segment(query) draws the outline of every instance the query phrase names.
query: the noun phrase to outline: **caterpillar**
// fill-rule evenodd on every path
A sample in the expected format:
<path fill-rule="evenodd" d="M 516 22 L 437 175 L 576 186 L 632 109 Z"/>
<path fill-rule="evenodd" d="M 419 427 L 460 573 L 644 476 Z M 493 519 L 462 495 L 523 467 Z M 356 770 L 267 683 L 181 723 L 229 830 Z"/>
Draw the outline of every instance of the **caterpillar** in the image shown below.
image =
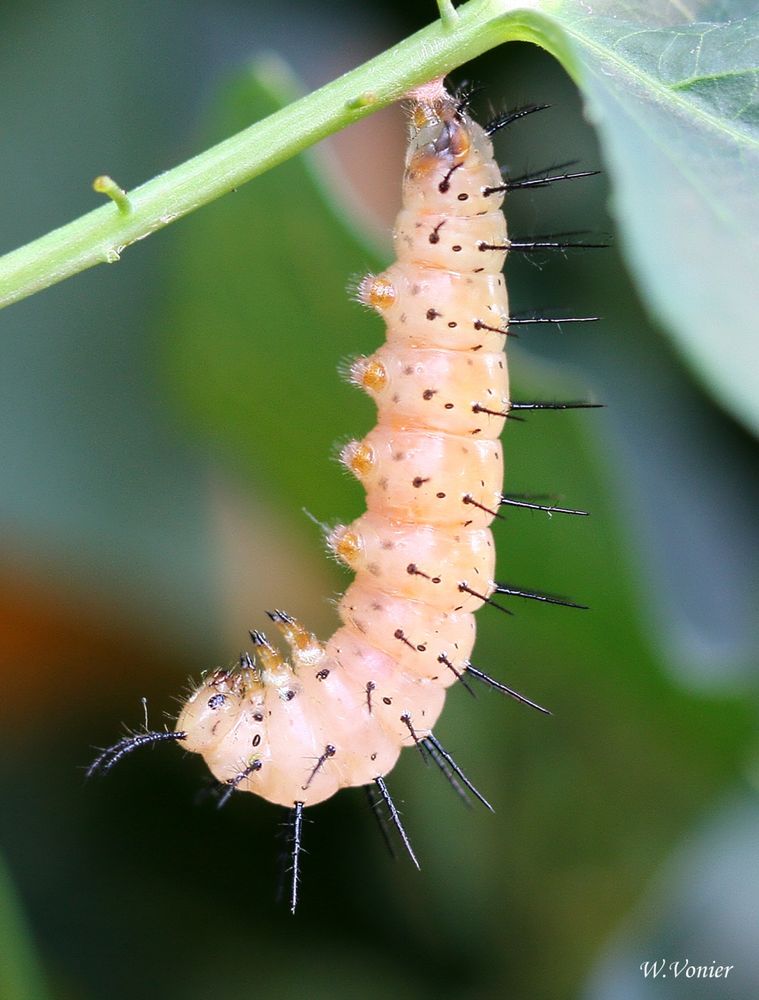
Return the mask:
<path fill-rule="evenodd" d="M 507 420 L 523 409 L 564 409 L 597 405 L 580 403 L 514 402 L 510 395 L 505 345 L 514 325 L 558 321 L 534 316 L 510 317 L 503 267 L 509 252 L 600 246 L 549 237 L 518 241 L 509 237 L 502 204 L 507 191 L 590 175 L 594 170 L 550 176 L 549 171 L 505 181 L 495 160 L 491 135 L 543 106 L 522 107 L 480 127 L 470 116 L 467 99 L 449 94 L 439 80 L 412 94 L 401 209 L 393 231 L 397 259 L 381 274 L 365 276 L 358 287 L 358 300 L 383 316 L 387 340 L 371 355 L 354 361 L 349 378 L 376 401 L 378 423 L 363 440 L 347 443 L 340 459 L 366 490 L 366 512 L 351 524 L 328 532 L 327 547 L 356 574 L 337 606 L 341 624 L 325 644 L 283 610 L 267 613 L 291 651 L 286 659 L 261 631 L 251 630 L 252 653 L 244 652 L 234 668 L 213 670 L 193 689 L 171 730 L 132 732 L 96 756 L 87 773 L 104 773 L 137 747 L 171 741 L 202 757 L 219 786 L 222 805 L 234 791 L 248 791 L 290 810 L 290 908 L 294 913 L 298 899 L 304 811 L 347 787 L 364 787 L 379 819 L 393 825 L 414 865 L 420 866 L 385 779 L 406 747 L 414 747 L 435 763 L 461 796 L 471 795 L 492 808 L 433 732 L 450 685 L 481 682 L 544 713 L 546 709 L 471 665 L 476 633 L 474 613 L 485 604 L 510 613 L 495 597 L 517 597 L 581 608 L 571 601 L 496 581 L 492 525 L 504 505 L 572 515 L 585 511 L 534 503 L 535 498 L 504 494 L 501 434 Z M 561 322 L 589 321 L 595 317 L 575 317 Z"/>

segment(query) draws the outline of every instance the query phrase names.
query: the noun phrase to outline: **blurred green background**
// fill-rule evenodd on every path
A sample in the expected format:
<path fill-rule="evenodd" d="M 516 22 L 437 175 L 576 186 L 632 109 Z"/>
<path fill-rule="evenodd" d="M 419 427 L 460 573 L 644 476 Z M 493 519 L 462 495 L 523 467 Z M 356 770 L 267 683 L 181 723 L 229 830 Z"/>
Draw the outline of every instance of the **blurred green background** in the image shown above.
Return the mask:
<path fill-rule="evenodd" d="M 333 461 L 338 444 L 372 426 L 372 406 L 337 377 L 337 364 L 380 343 L 383 325 L 349 300 L 348 282 L 390 258 L 389 230 L 398 202 L 404 137 L 402 111 L 390 108 L 128 251 L 118 266 L 100 267 L 2 312 L 0 521 L 2 536 L 0 978 L 1 999 L 296 997 L 619 998 L 694 996 L 694 982 L 643 979 L 640 962 L 663 958 L 736 965 L 727 983 L 709 983 L 701 995 L 746 1000 L 759 990 L 757 825 L 757 445 L 696 384 L 662 332 L 646 316 L 617 249 L 562 258 L 510 260 L 507 273 L 515 311 L 538 308 L 602 315 L 600 324 L 522 332 L 509 346 L 517 398 L 594 398 L 609 404 L 603 412 L 534 414 L 504 435 L 509 489 L 554 494 L 593 513 L 587 520 L 512 511 L 495 527 L 501 574 L 511 583 L 563 592 L 592 606 L 591 613 L 519 605 L 512 620 L 484 609 L 474 663 L 554 710 L 549 720 L 487 692 L 452 691 L 437 733 L 495 805 L 496 816 L 463 810 L 442 779 L 407 754 L 389 781 L 423 864 L 422 874 L 387 857 L 361 794 L 346 792 L 308 814 L 302 905 L 294 921 L 275 901 L 280 810 L 241 794 L 219 813 L 206 795 L 203 763 L 166 747 L 131 758 L 102 784 L 82 780 L 91 752 L 141 721 L 144 696 L 154 727 L 173 714 L 188 676 L 233 659 L 268 607 L 285 607 L 327 636 L 336 623 L 332 601 L 348 580 L 327 558 L 313 521 L 347 521 L 361 512 L 362 494 Z M 307 89 L 320 85 L 431 20 L 432 2 L 314 3 L 72 0 L 60 4 L 6 1 L 0 11 L 0 253 L 98 204 L 90 180 L 106 171 L 127 189 L 268 112 L 291 86 L 277 58 L 286 60 Z M 554 61 L 532 46 L 511 44 L 459 72 L 482 86 L 474 105 L 480 115 L 528 101 L 553 105 L 498 138 L 498 155 L 513 174 L 577 158 L 585 169 L 604 164 L 574 88 Z M 615 234 L 608 176 L 510 196 L 507 209 L 513 234 L 585 229 Z"/>

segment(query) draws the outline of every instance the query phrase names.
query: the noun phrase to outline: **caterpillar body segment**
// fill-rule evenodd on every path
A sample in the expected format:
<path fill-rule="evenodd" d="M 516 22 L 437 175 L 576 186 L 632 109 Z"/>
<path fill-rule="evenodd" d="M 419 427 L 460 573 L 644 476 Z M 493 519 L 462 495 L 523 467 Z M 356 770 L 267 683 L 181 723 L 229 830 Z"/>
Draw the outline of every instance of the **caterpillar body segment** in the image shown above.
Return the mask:
<path fill-rule="evenodd" d="M 400 671 L 432 680 L 445 688 L 457 681 L 456 670 L 463 673 L 475 644 L 476 630 L 475 619 L 471 612 L 452 610 L 441 610 L 425 604 L 381 592 L 376 587 L 356 580 L 347 590 L 339 604 L 339 616 L 354 633 L 371 635 L 373 644 L 393 657 Z"/>
<path fill-rule="evenodd" d="M 509 389 L 507 369 L 503 353 L 479 351 L 475 354 L 462 356 L 462 352 L 442 349 L 401 348 L 385 344 L 369 358 L 361 359 L 354 364 L 352 371 L 353 380 L 366 389 L 377 403 L 379 426 L 438 431 L 453 435 L 483 438 L 498 438 L 502 432 L 505 418 L 489 420 L 478 418 L 479 406 L 486 406 L 491 410 L 502 410 L 509 406 Z M 466 454 L 460 446 L 458 454 Z"/>
<path fill-rule="evenodd" d="M 436 348 L 460 352 L 479 351 L 498 353 L 503 350 L 509 321 L 507 289 L 502 274 L 480 272 L 477 276 L 455 272 L 444 272 L 428 269 L 422 272 L 396 262 L 380 275 L 369 275 L 359 284 L 358 295 L 361 302 L 379 311 L 387 323 L 386 338 L 388 346 L 420 348 Z"/>
<path fill-rule="evenodd" d="M 381 513 L 398 521 L 409 520 L 413 523 L 480 528 L 489 525 L 493 519 L 492 514 L 475 507 L 473 500 L 491 510 L 499 507 L 503 480 L 503 456 L 500 442 L 480 438 L 463 443 L 453 435 L 420 431 L 400 431 L 378 425 L 360 442 L 351 442 L 343 449 L 342 460 L 361 482 L 367 494 L 367 508 L 370 513 Z M 393 491 L 388 488 L 392 479 Z"/>
<path fill-rule="evenodd" d="M 461 596 L 458 586 L 462 580 L 477 579 L 490 593 L 495 565 L 495 551 L 491 533 L 487 528 L 455 529 L 455 548 L 451 548 L 452 535 L 441 526 L 398 522 L 378 514 L 366 513 L 347 528 L 337 528 L 329 537 L 330 545 L 338 556 L 358 574 L 372 579 L 379 590 L 442 609 L 461 610 L 474 610 L 481 605 Z"/>

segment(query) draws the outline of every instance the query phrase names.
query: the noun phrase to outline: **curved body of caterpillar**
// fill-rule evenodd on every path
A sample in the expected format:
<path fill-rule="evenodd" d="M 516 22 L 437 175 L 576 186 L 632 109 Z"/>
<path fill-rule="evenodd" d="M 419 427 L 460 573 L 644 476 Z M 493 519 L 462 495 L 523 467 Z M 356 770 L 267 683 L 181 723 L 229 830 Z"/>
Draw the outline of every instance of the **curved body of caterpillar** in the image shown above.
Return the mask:
<path fill-rule="evenodd" d="M 350 525 L 336 528 L 327 539 L 333 552 L 357 574 L 338 606 L 342 625 L 324 645 L 290 617 L 279 612 L 270 615 L 293 650 L 288 663 L 260 633 L 253 633 L 256 661 L 244 656 L 239 671 L 216 671 L 193 693 L 178 717 L 176 732 L 187 749 L 201 754 L 218 781 L 299 810 L 328 798 L 342 787 L 372 784 L 392 770 L 402 748 L 429 739 L 443 707 L 446 689 L 466 671 L 475 639 L 474 613 L 494 592 L 494 545 L 489 527 L 502 500 L 503 462 L 499 438 L 510 403 L 504 343 L 509 308 L 502 271 L 507 245 L 506 222 L 500 209 L 502 180 L 488 136 L 441 88 L 432 99 L 414 102 L 403 189 L 403 206 L 395 226 L 396 261 L 382 274 L 362 280 L 360 299 L 380 312 L 387 323 L 387 341 L 373 356 L 355 361 L 351 378 L 376 400 L 379 422 L 363 441 L 347 444 L 341 458 L 367 489 L 367 512 Z"/>

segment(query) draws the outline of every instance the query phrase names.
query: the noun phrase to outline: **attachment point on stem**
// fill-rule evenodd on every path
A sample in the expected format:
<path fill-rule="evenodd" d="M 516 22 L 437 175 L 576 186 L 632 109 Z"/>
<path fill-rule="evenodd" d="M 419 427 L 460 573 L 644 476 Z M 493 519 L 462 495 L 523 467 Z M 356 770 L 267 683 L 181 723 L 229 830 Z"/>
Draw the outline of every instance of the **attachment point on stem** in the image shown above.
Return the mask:
<path fill-rule="evenodd" d="M 362 110 L 374 106 L 378 101 L 378 96 L 375 92 L 369 91 L 365 91 L 358 94 L 354 97 L 348 100 L 345 105 L 347 110 Z"/>

